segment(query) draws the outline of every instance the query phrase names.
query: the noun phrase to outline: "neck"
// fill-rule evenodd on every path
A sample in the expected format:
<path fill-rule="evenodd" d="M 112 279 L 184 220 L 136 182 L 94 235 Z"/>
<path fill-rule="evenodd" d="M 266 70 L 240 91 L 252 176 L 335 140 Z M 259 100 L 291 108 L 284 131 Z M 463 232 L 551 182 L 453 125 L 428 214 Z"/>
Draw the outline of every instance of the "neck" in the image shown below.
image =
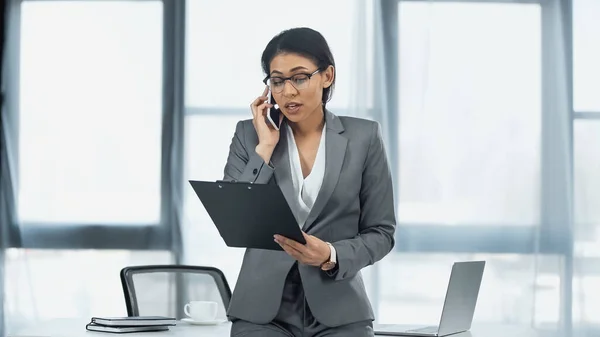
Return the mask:
<path fill-rule="evenodd" d="M 320 133 L 323 129 L 325 122 L 324 110 L 322 105 L 318 105 L 320 106 L 306 119 L 302 121 L 295 123 L 289 123 L 295 136 L 306 136 L 315 133 Z"/>

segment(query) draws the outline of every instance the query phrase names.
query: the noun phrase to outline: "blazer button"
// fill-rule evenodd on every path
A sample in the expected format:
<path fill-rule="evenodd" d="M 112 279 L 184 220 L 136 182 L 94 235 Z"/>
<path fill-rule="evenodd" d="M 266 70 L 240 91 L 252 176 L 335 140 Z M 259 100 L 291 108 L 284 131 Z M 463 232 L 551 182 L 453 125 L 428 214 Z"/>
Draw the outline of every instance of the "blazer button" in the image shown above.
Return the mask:
<path fill-rule="evenodd" d="M 258 172 L 258 171 L 255 167 L 255 169 L 253 169 L 253 173 L 255 176 Z"/>

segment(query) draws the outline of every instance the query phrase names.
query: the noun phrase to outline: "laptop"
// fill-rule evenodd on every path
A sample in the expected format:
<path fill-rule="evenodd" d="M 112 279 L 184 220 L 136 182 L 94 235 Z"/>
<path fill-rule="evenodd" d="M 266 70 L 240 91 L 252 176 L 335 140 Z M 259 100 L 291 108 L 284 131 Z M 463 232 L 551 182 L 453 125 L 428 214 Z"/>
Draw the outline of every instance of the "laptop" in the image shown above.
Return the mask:
<path fill-rule="evenodd" d="M 466 262 L 455 262 L 453 265 L 440 320 L 439 325 L 435 326 L 411 326 L 392 324 L 375 324 L 374 329 L 376 335 L 392 336 L 409 336 L 440 337 L 468 331 L 471 327 L 481 282 L 483 275 L 485 265 L 485 261 L 470 261 Z"/>

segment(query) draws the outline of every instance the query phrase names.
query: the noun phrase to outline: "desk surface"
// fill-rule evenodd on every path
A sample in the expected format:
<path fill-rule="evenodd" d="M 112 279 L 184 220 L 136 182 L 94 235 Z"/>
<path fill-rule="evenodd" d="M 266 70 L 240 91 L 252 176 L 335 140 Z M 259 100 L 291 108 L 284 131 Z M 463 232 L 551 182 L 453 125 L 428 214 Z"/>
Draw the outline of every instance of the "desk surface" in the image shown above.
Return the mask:
<path fill-rule="evenodd" d="M 543 337 L 550 337 L 546 334 L 538 331 L 534 329 L 522 326 L 517 326 L 497 324 L 474 324 L 470 331 L 451 335 L 448 337 Z M 415 328 L 422 327 L 425 325 L 414 326 L 416 325 L 398 325 L 405 330 Z"/>
<path fill-rule="evenodd" d="M 15 335 L 9 335 L 9 337 L 88 337 L 103 336 L 103 337 L 114 336 L 145 337 L 160 337 L 165 336 L 188 337 L 216 337 L 221 336 L 226 337 L 230 337 L 230 324 L 229 322 L 213 326 L 192 325 L 184 322 L 178 322 L 177 326 L 170 327 L 170 331 L 160 332 L 154 332 L 127 334 L 111 334 L 99 332 L 86 331 L 85 326 L 90 320 L 70 319 L 60 319 L 38 324 L 30 328 L 20 331 Z M 494 325 L 483 325 L 474 325 L 470 332 L 452 335 L 454 337 L 542 337 L 542 333 L 530 328 L 518 326 Z"/>

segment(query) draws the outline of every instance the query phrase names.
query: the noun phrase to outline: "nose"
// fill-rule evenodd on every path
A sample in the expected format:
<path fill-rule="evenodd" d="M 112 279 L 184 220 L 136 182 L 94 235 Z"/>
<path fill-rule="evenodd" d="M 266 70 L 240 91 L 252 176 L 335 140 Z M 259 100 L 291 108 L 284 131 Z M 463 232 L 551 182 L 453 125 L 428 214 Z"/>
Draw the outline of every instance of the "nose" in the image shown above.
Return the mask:
<path fill-rule="evenodd" d="M 283 96 L 287 97 L 291 97 L 296 95 L 297 94 L 297 90 L 288 79 L 284 83 L 284 87 L 282 92 Z"/>

